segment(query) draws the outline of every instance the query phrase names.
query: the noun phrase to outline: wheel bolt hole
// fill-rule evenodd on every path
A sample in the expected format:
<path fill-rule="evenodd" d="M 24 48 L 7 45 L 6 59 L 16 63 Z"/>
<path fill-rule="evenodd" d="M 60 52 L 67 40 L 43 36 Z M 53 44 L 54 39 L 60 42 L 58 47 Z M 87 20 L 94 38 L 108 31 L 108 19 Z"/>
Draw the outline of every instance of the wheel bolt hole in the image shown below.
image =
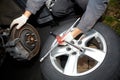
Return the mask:
<path fill-rule="evenodd" d="M 69 47 L 67 47 L 66 50 L 69 51 L 72 49 Z"/>
<path fill-rule="evenodd" d="M 72 44 L 75 44 L 74 41 L 71 41 Z"/>
<path fill-rule="evenodd" d="M 76 55 L 78 53 L 74 52 L 73 51 L 72 55 Z"/>
<path fill-rule="evenodd" d="M 78 44 L 81 44 L 82 42 L 83 41 L 78 41 Z"/>

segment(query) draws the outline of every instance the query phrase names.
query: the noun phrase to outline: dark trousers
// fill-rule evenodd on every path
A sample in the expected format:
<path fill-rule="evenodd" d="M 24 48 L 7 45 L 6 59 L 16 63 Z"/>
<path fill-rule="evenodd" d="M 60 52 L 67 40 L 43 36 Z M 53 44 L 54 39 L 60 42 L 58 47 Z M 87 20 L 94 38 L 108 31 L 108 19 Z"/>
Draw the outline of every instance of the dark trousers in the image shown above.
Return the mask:
<path fill-rule="evenodd" d="M 84 11 L 85 11 L 87 3 L 88 3 L 88 0 L 57 0 L 52 8 L 52 12 L 54 16 L 61 17 L 66 16 L 72 14 L 76 13 L 75 12 L 75 7 L 78 6 L 77 10 L 80 11 L 82 9 Z"/>
<path fill-rule="evenodd" d="M 37 21 L 38 21 L 39 24 L 45 23 L 50 21 L 53 20 L 52 16 L 53 17 L 54 15 L 54 20 L 55 19 L 59 18 L 57 19 L 63 18 L 61 19 L 66 18 L 67 18 L 71 16 L 76 15 L 76 13 L 82 14 L 83 12 L 84 11 L 85 11 L 87 3 L 88 3 L 88 0 L 57 0 L 52 8 L 51 15 L 48 9 L 46 8 L 48 7 L 43 7 L 41 12 L 40 13 L 40 14 Z"/>

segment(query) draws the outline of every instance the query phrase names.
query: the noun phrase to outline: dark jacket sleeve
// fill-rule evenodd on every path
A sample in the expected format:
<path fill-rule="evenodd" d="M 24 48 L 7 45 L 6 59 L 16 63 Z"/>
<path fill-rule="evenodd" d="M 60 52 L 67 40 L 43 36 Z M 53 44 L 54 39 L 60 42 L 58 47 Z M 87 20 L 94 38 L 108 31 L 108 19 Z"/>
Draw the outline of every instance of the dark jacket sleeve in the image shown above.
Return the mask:
<path fill-rule="evenodd" d="M 45 4 L 46 0 L 27 0 L 26 6 L 26 10 L 30 11 L 33 15 L 34 14 Z"/>
<path fill-rule="evenodd" d="M 82 30 L 83 32 L 84 33 L 91 29 L 95 24 L 96 22 L 102 15 L 105 11 L 108 3 L 110 1 L 108 0 L 89 0 L 85 11 L 82 17 L 81 16 L 81 20 L 79 24 L 78 23 L 78 28 Z"/>

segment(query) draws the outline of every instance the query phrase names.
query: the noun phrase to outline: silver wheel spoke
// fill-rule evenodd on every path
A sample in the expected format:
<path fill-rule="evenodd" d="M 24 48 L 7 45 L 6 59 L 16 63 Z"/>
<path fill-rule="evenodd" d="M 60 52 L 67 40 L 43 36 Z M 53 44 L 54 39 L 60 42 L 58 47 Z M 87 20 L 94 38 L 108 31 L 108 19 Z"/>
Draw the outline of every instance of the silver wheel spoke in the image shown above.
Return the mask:
<path fill-rule="evenodd" d="M 51 56 L 55 58 L 63 55 L 70 55 L 68 54 L 72 52 L 71 51 L 67 52 L 69 51 L 66 51 L 66 47 L 62 47 L 61 49 L 61 47 L 57 47 L 54 51 L 55 52 L 52 52 Z"/>
<path fill-rule="evenodd" d="M 79 56 L 77 55 L 71 55 L 69 56 L 64 69 L 64 73 L 70 75 L 78 74 L 77 73 L 77 64 Z"/>
<path fill-rule="evenodd" d="M 83 40 L 81 40 L 84 45 L 91 39 L 99 35 L 97 34 L 99 33 L 92 31 L 90 31 L 88 35 L 87 33 L 82 39 Z"/>
<path fill-rule="evenodd" d="M 84 51 L 84 54 L 90 57 L 99 62 L 102 62 L 106 54 L 106 53 L 100 50 L 88 47 L 83 47 Z"/>

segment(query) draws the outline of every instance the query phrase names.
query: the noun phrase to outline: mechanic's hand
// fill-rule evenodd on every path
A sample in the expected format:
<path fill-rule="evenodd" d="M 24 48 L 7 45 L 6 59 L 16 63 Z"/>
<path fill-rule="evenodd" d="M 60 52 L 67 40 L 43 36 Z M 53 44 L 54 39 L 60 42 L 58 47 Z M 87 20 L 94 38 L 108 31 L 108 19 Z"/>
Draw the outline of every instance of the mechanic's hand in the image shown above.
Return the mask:
<path fill-rule="evenodd" d="M 29 18 L 24 15 L 23 15 L 19 17 L 15 19 L 14 19 L 10 26 L 11 29 L 14 25 L 18 25 L 16 27 L 16 29 L 20 29 L 27 21 L 28 19 Z"/>
<path fill-rule="evenodd" d="M 56 40 L 58 40 L 58 44 L 61 45 L 66 45 L 66 42 L 64 41 L 70 42 L 74 39 L 70 32 L 68 33 L 67 33 L 62 36 L 58 39 Z"/>
<path fill-rule="evenodd" d="M 81 32 L 83 31 L 78 28 L 74 28 L 73 31 L 70 32 L 65 34 L 63 36 L 62 35 L 60 40 L 58 39 L 57 38 L 59 45 L 66 45 L 66 43 L 64 41 L 70 42 L 76 37 L 80 34 L 83 33 Z"/>

